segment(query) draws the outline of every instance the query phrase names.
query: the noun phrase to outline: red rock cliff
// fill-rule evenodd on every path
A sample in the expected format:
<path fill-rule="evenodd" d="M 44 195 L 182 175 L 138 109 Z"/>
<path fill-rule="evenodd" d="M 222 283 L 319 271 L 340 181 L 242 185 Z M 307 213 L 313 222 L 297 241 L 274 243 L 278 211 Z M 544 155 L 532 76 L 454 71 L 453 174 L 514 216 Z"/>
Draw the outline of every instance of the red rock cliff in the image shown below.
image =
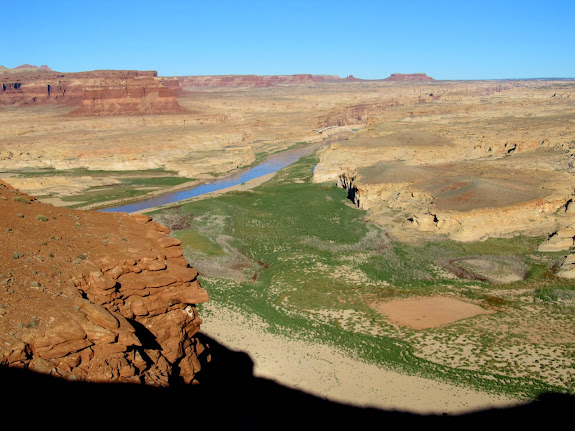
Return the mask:
<path fill-rule="evenodd" d="M 72 73 L 60 73 L 34 67 L 28 67 L 23 69 L 12 69 L 0 73 L 0 104 L 9 105 L 31 105 L 54 104 L 79 105 L 79 110 L 75 111 L 75 115 L 117 115 L 175 113 L 183 111 L 177 100 L 179 89 L 178 80 L 158 77 L 155 71 L 106 70 Z"/>
<path fill-rule="evenodd" d="M 120 115 L 176 113 L 185 111 L 179 105 L 176 95 L 172 88 L 166 87 L 157 78 L 137 77 L 114 83 L 106 82 L 96 86 L 88 87 L 84 90 L 80 108 L 71 112 L 72 115 Z"/>
<path fill-rule="evenodd" d="M 167 228 L 154 222 L 149 216 L 77 211 L 42 204 L 0 182 L 0 341 L 0 365 L 24 368 L 69 380 L 141 383 L 165 387 L 175 380 L 194 383 L 200 367 L 200 358 L 208 354 L 195 336 L 201 324 L 195 305 L 209 299 L 197 280 L 197 271 L 190 267 L 183 256 L 180 241 L 170 236 Z"/>

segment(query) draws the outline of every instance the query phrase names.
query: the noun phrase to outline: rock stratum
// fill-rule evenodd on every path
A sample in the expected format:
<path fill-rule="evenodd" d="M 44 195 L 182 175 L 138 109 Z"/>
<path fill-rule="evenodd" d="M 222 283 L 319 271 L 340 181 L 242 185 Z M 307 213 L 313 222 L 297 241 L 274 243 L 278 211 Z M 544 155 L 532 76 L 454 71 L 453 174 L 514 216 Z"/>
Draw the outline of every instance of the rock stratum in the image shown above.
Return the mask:
<path fill-rule="evenodd" d="M 140 383 L 156 386 L 167 386 L 174 382 L 196 383 L 196 374 L 201 370 L 200 358 L 207 355 L 205 348 L 196 338 L 201 322 L 195 305 L 206 301 L 209 297 L 199 284 L 196 270 L 190 267 L 183 256 L 180 241 L 168 235 L 169 229 L 153 221 L 148 216 L 117 213 L 96 213 L 52 207 L 18 191 L 4 182 L 0 182 L 0 350 L 0 365 L 21 368 L 71 381 Z"/>
<path fill-rule="evenodd" d="M 0 72 L 0 105 L 27 106 L 34 105 L 59 104 L 79 107 L 70 114 L 83 116 L 98 115 L 131 115 L 180 113 L 185 111 L 178 105 L 177 94 L 179 90 L 178 82 L 172 79 L 159 78 L 156 71 L 130 71 L 103 70 L 88 72 L 67 73 L 55 72 L 48 68 L 39 68 L 28 65 Z"/>
<path fill-rule="evenodd" d="M 257 88 L 270 87 L 283 84 L 288 85 L 307 84 L 344 81 L 336 75 L 323 75 L 301 74 L 295 75 L 218 75 L 196 76 L 187 76 L 177 77 L 178 82 L 182 88 L 207 87 L 253 87 Z"/>
<path fill-rule="evenodd" d="M 155 77 L 137 77 L 118 82 L 105 82 L 85 88 L 82 95 L 81 106 L 69 115 L 128 115 L 182 113 L 186 111 L 179 105 L 174 89 L 166 86 Z"/>

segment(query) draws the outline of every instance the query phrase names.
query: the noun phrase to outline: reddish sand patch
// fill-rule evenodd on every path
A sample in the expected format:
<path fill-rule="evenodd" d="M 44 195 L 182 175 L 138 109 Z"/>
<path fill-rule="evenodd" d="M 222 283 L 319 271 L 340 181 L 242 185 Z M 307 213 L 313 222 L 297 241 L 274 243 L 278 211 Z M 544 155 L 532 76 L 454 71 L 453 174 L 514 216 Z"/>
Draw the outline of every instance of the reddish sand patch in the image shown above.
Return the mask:
<path fill-rule="evenodd" d="M 421 298 L 399 299 L 386 302 L 372 303 L 372 308 L 383 314 L 390 320 L 395 323 L 415 329 L 424 329 L 437 327 L 447 325 L 462 319 L 472 317 L 476 315 L 493 313 L 477 305 L 466 302 L 458 299 L 446 297 L 419 297 Z"/>

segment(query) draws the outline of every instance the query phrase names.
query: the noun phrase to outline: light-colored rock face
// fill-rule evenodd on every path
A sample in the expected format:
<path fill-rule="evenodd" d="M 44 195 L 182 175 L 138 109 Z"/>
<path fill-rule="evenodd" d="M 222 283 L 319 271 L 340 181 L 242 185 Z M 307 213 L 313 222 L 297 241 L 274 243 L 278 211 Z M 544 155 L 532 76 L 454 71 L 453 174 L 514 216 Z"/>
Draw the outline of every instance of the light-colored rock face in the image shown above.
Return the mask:
<path fill-rule="evenodd" d="M 551 233 L 547 239 L 538 246 L 537 250 L 540 252 L 559 252 L 564 251 L 566 254 L 557 271 L 557 276 L 562 278 L 575 279 L 575 255 L 574 251 L 575 243 L 575 223 Z"/>
<path fill-rule="evenodd" d="M 557 271 L 557 276 L 570 279 L 575 279 L 575 254 L 571 253 L 566 256 L 561 265 L 558 272 Z"/>
<path fill-rule="evenodd" d="M 400 239 L 415 240 L 436 235 L 446 235 L 453 239 L 463 241 L 481 240 L 493 236 L 505 236 L 518 232 L 533 234 L 551 233 L 558 224 L 564 226 L 573 221 L 571 216 L 573 195 L 575 145 L 568 131 L 572 127 L 575 106 L 571 100 L 575 83 L 525 83 L 518 85 L 503 83 L 501 89 L 462 85 L 456 90 L 448 84 L 439 84 L 428 94 L 441 94 L 440 99 L 413 106 L 414 112 L 400 119 L 397 111 L 384 112 L 364 130 L 343 141 L 334 143 L 320 151 L 320 160 L 314 171 L 314 182 L 335 182 L 348 190 L 348 196 L 359 207 L 367 210 L 370 219 L 383 225 Z M 557 239 L 541 247 L 559 247 L 558 243 L 567 239 Z M 453 97 L 457 91 L 460 95 L 455 104 Z M 453 112 L 456 106 L 464 110 L 458 113 Z"/>
<path fill-rule="evenodd" d="M 68 176 L 55 176 L 53 177 L 43 177 L 39 178 L 33 177 L 29 178 L 21 177 L 5 178 L 12 186 L 20 190 L 24 190 L 31 195 L 56 195 L 60 194 L 67 195 L 76 194 L 86 190 L 91 187 L 98 186 L 107 186 L 121 183 L 116 179 L 100 179 L 89 176 L 70 177 Z"/>
<path fill-rule="evenodd" d="M 572 196 L 573 176 L 565 172 L 507 169 L 485 162 L 455 162 L 447 165 L 414 167 L 395 162 L 379 164 L 370 167 L 357 169 L 350 174 L 343 171 L 338 179 L 338 184 L 349 190 L 348 195 L 358 207 L 369 210 L 371 219 L 384 225 L 402 236 L 410 236 L 413 230 L 447 235 L 451 238 L 462 241 L 480 240 L 492 236 L 504 236 L 513 232 L 524 232 L 532 234 L 545 234 L 558 223 L 569 223 L 570 219 L 565 211 L 566 203 Z"/>
<path fill-rule="evenodd" d="M 139 215 L 93 213 L 50 207 L 18 192 L 4 183 L 0 183 L 0 350 L 0 365 L 18 367 L 71 380 L 142 383 L 165 387 L 176 377 L 188 383 L 193 382 L 201 367 L 199 358 L 206 348 L 195 338 L 201 323 L 195 305 L 209 299 L 197 280 L 197 271 L 190 267 L 183 256 L 179 240 L 168 236 L 169 230 L 147 216 Z"/>

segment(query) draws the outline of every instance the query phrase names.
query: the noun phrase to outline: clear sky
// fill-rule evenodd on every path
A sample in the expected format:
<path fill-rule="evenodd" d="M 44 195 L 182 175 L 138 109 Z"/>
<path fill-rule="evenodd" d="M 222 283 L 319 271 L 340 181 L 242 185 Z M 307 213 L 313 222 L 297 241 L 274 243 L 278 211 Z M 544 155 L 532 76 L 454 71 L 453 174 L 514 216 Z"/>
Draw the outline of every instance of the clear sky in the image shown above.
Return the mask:
<path fill-rule="evenodd" d="M 428 1 L 374 0 L 234 0 L 207 1 L 183 0 L 83 0 L 63 1 L 31 0 L 4 6 L 0 29 L 0 65 L 11 68 L 26 63 L 37 65 L 45 64 L 58 71 L 69 72 L 102 69 L 124 69 L 157 70 L 160 76 L 187 75 L 255 74 L 265 75 L 302 73 L 348 75 L 369 79 L 384 78 L 393 73 L 425 73 L 437 79 L 489 79 L 555 77 L 575 77 L 575 0 L 490 0 Z"/>

